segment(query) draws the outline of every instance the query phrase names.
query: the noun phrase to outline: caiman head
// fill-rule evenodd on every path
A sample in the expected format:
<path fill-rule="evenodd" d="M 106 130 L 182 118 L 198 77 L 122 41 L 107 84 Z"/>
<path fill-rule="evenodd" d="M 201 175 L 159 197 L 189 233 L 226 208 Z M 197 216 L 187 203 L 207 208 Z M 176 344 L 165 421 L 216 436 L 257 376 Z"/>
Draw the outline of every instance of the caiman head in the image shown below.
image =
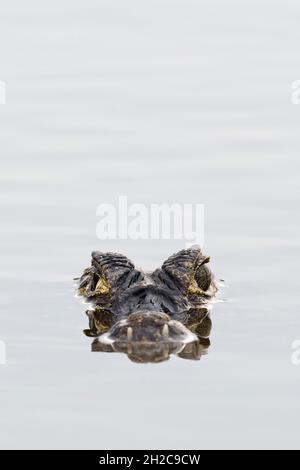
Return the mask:
<path fill-rule="evenodd" d="M 146 273 L 135 268 L 131 261 L 123 255 L 111 253 L 92 252 L 92 266 L 85 270 L 78 283 L 78 292 L 91 304 L 91 309 L 87 311 L 90 327 L 85 334 L 96 338 L 91 346 L 93 350 L 126 352 L 134 362 L 160 362 L 167 359 L 172 354 L 177 354 L 181 357 L 199 358 L 210 344 L 208 338 L 211 326 L 209 314 L 209 305 L 217 290 L 213 276 L 208 266 L 209 259 L 202 254 L 198 246 L 181 251 L 167 259 L 160 268 L 151 273 Z"/>

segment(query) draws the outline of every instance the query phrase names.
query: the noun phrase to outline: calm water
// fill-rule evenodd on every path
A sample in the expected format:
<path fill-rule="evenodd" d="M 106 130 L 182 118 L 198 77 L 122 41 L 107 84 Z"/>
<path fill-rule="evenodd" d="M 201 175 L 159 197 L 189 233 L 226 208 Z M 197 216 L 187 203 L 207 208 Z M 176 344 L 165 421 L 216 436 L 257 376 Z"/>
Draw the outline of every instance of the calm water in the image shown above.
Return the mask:
<path fill-rule="evenodd" d="M 292 342 L 300 337 L 299 302 L 299 194 L 300 106 L 290 105 L 291 82 L 300 78 L 299 49 L 299 25 L 300 9 L 298 1 L 191 1 L 53 1 L 46 4 L 31 0 L 27 2 L 13 1 L 2 5 L 0 23 L 0 79 L 6 81 L 7 105 L 0 105 L 1 193 L 1 339 L 6 345 L 7 365 L 1 365 L 0 448 L 279 448 L 299 447 L 299 416 L 300 366 L 291 365 Z M 140 365 L 130 362 L 124 354 L 91 353 L 91 340 L 81 333 L 88 326 L 83 306 L 74 296 L 72 279 L 88 265 L 92 249 L 121 251 L 147 270 L 157 267 L 163 259 L 184 246 L 181 241 L 99 241 L 96 236 L 96 207 L 102 202 L 115 202 L 122 193 L 132 202 L 194 202 L 205 204 L 205 253 L 211 255 L 214 274 L 227 280 L 221 296 L 229 301 L 214 305 L 211 347 L 199 362 L 175 358 L 158 365 Z"/>

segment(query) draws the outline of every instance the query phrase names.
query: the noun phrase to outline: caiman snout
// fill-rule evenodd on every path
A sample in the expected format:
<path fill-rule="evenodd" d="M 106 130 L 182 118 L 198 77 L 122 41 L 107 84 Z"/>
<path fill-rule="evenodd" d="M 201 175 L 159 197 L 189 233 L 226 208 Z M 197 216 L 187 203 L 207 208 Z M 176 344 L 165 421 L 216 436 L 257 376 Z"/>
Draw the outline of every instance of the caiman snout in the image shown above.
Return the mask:
<path fill-rule="evenodd" d="M 187 329 L 183 324 L 178 321 L 171 319 L 169 315 L 160 312 L 146 311 L 133 313 L 128 316 L 128 318 L 120 320 L 112 326 L 110 330 L 99 338 L 100 342 L 117 343 L 121 342 L 124 343 L 179 343 L 184 344 L 192 342 L 197 340 L 197 336 Z"/>

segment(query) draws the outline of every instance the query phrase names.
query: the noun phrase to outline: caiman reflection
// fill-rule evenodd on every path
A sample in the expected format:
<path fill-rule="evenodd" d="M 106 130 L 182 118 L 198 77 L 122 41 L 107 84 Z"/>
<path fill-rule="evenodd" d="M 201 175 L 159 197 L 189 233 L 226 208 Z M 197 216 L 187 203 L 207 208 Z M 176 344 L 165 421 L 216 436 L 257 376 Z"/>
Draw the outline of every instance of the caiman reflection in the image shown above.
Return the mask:
<path fill-rule="evenodd" d="M 198 359 L 206 353 L 210 344 L 209 337 L 211 329 L 210 304 L 217 291 L 213 275 L 207 265 L 209 259 L 202 254 L 199 246 L 181 251 L 167 259 L 160 268 L 151 273 L 145 273 L 137 269 L 125 256 L 113 253 L 93 252 L 92 257 L 92 266 L 85 270 L 78 283 L 78 292 L 90 302 L 91 309 L 86 312 L 89 319 L 89 328 L 83 331 L 86 335 L 95 338 L 92 344 L 92 351 L 125 353 L 132 361 L 143 363 L 151 362 L 156 363 L 165 361 L 172 355 L 187 359 Z"/>
<path fill-rule="evenodd" d="M 111 313 L 98 310 L 91 310 L 86 312 L 89 319 L 89 328 L 84 330 L 84 335 L 95 338 L 91 345 L 91 350 L 95 352 L 114 352 L 125 353 L 132 362 L 146 363 L 151 362 L 156 363 L 165 361 L 169 359 L 171 355 L 176 355 L 180 358 L 194 360 L 199 360 L 201 356 L 206 354 L 210 344 L 209 338 L 212 324 L 210 316 L 207 309 L 203 308 L 192 312 L 188 312 L 185 325 L 195 337 L 192 342 L 166 341 L 162 338 L 155 341 L 137 341 L 121 339 L 116 338 L 114 341 L 107 341 L 105 335 L 113 325 L 111 321 Z"/>

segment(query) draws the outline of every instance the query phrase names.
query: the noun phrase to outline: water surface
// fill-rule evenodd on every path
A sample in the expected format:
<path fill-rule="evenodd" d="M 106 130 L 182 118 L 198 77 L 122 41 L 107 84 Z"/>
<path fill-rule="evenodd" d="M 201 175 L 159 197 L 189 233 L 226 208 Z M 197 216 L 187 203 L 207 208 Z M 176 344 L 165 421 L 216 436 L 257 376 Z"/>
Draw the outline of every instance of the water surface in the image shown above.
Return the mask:
<path fill-rule="evenodd" d="M 300 107 L 290 105 L 291 82 L 299 78 L 299 4 L 295 1 L 192 1 L 82 1 L 22 2 L 15 0 L 2 6 L 0 22 L 0 79 L 7 83 L 7 105 L 0 105 L 1 191 L 1 340 L 6 343 L 7 365 L 0 365 L 1 448 L 279 448 L 299 447 L 299 414 L 300 368 L 291 364 L 292 342 L 300 337 L 299 304 L 299 133 Z M 81 333 L 88 326 L 83 305 L 75 298 L 72 281 L 89 263 L 91 250 L 121 251 L 145 269 L 154 269 L 168 256 L 184 246 L 181 241 L 99 241 L 96 236 L 96 207 L 102 202 L 115 202 L 122 193 L 132 202 L 205 203 L 205 253 L 211 255 L 213 272 L 227 281 L 221 295 L 229 301 L 214 305 L 211 344 L 207 355 L 195 362 L 178 358 L 156 365 L 132 364 L 124 354 L 91 353 L 91 340 Z"/>

